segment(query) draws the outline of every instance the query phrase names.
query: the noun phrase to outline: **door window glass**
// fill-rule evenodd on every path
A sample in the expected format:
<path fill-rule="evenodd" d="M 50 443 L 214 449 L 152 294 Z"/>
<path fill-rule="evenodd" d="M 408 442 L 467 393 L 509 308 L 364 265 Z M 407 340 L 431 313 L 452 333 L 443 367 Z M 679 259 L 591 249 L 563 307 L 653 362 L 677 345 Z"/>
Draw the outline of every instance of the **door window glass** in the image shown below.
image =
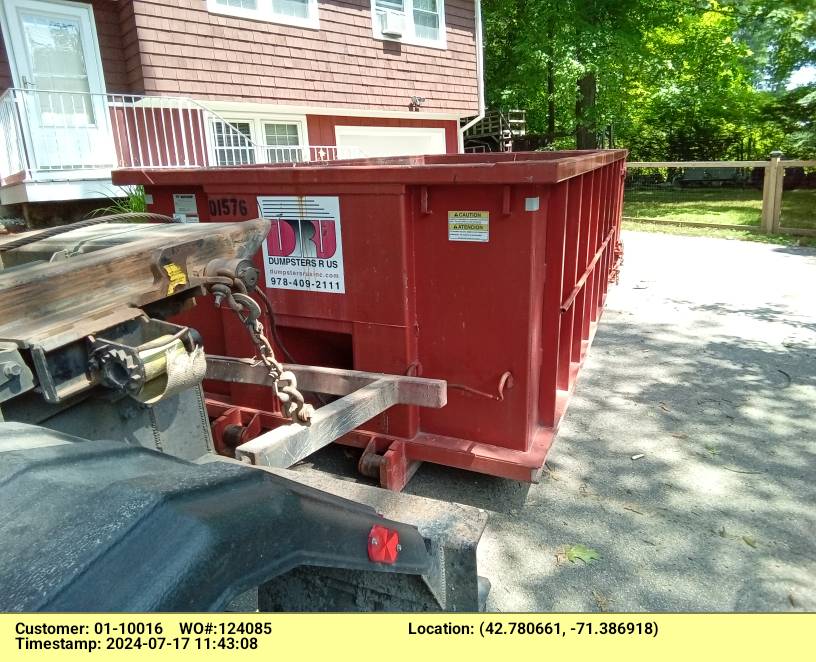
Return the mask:
<path fill-rule="evenodd" d="M 29 84 L 36 89 L 43 125 L 76 126 L 94 124 L 94 114 L 90 91 L 90 84 L 85 60 L 79 23 L 70 19 L 36 15 L 22 14 L 23 33 L 33 79 Z"/>

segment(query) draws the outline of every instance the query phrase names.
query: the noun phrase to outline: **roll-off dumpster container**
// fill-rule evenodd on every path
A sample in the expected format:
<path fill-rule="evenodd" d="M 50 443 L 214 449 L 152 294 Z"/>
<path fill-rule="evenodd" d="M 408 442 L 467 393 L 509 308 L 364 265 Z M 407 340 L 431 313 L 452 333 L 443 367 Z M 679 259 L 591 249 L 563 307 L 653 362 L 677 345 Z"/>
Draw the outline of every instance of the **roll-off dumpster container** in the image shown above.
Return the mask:
<path fill-rule="evenodd" d="M 184 222 L 245 220 L 261 216 L 272 220 L 272 230 L 256 259 L 275 314 L 276 332 L 292 362 L 441 379 L 448 382 L 448 404 L 441 409 L 395 406 L 340 442 L 366 449 L 360 469 L 378 475 L 383 486 L 401 490 L 420 461 L 427 461 L 524 481 L 536 481 L 563 415 L 622 255 L 619 238 L 626 151 L 471 154 L 181 170 L 125 170 L 114 173 L 115 184 L 144 184 L 151 211 L 171 215 Z M 268 390 L 240 384 L 209 383 L 207 404 L 217 438 L 227 423 L 252 421 L 257 433 L 280 422 Z M 255 351 L 232 313 L 203 308 L 185 313 L 184 322 L 202 331 L 208 352 L 235 356 L 251 355 Z"/>

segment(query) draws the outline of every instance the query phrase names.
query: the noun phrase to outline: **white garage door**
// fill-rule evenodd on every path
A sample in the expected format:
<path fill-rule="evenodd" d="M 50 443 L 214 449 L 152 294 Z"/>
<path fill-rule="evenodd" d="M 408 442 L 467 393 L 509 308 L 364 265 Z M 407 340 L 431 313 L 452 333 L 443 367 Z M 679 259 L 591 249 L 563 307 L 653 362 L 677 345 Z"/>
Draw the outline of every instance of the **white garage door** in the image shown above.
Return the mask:
<path fill-rule="evenodd" d="M 422 155 L 427 154 L 445 154 L 446 150 L 445 130 L 441 128 L 416 128 L 360 126 L 335 126 L 336 146 L 356 152 L 360 151 L 362 156 L 373 157 Z"/>

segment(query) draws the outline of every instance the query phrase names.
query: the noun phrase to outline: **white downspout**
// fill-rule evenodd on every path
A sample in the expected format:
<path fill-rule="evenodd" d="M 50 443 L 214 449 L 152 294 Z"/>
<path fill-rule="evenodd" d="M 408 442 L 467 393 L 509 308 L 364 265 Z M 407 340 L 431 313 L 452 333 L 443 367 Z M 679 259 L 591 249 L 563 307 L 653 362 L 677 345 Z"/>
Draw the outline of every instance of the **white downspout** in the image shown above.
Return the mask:
<path fill-rule="evenodd" d="M 464 152 L 464 133 L 470 128 L 483 119 L 486 111 L 485 106 L 484 63 L 484 52 L 482 22 L 481 9 L 481 0 L 475 0 L 475 15 L 477 83 L 479 98 L 479 110 L 478 115 L 458 130 L 458 146 L 460 154 Z"/>

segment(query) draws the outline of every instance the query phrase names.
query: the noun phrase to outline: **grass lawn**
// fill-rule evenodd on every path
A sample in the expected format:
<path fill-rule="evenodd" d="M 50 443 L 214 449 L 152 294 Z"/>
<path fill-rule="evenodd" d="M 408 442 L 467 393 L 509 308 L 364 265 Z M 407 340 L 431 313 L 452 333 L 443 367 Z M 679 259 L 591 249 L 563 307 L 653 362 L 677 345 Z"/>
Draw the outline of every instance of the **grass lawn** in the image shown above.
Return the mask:
<path fill-rule="evenodd" d="M 666 225 L 637 221 L 624 220 L 622 224 L 623 229 L 641 232 L 651 232 L 692 236 L 701 236 L 753 241 L 772 244 L 816 247 L 816 237 L 799 237 L 788 235 L 770 235 L 744 230 L 725 228 L 714 228 Z"/>
<path fill-rule="evenodd" d="M 754 189 L 717 189 L 695 188 L 689 189 L 668 188 L 664 189 L 645 189 L 624 191 L 624 217 L 651 218 L 665 220 L 743 225 L 759 225 L 761 216 L 761 204 L 762 192 Z"/>
<path fill-rule="evenodd" d="M 670 221 L 700 222 L 732 225 L 759 226 L 761 217 L 762 193 L 759 189 L 699 188 L 677 189 L 676 188 L 627 190 L 624 196 L 624 217 L 651 218 Z M 783 227 L 816 228 L 816 189 L 784 191 L 783 195 L 781 223 Z"/>
<path fill-rule="evenodd" d="M 816 228 L 816 190 L 812 189 L 803 189 L 799 190 L 783 191 L 781 215 L 781 225 L 784 227 L 797 228 Z"/>

